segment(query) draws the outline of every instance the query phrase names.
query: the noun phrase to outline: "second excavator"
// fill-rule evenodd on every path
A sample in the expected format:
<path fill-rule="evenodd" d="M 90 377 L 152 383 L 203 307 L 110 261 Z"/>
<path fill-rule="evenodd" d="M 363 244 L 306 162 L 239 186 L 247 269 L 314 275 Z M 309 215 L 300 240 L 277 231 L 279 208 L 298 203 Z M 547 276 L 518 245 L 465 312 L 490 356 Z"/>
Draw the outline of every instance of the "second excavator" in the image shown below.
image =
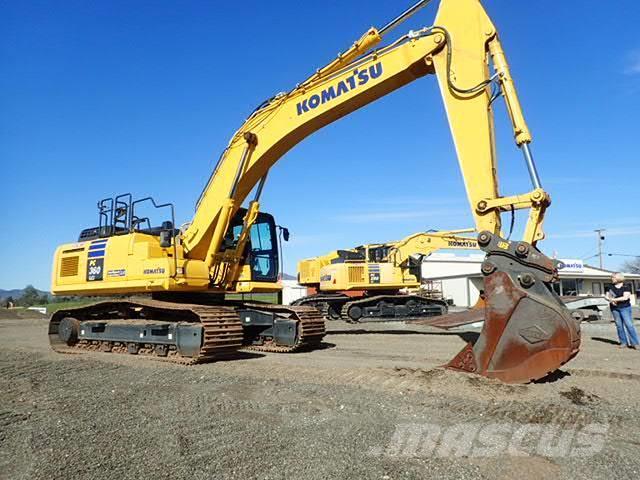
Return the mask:
<path fill-rule="evenodd" d="M 384 36 L 430 1 L 422 0 L 381 28 L 371 28 L 345 52 L 288 91 L 274 96 L 259 105 L 231 138 L 198 201 L 192 221 L 177 229 L 172 204 L 157 205 L 152 199 L 133 200 L 128 193 L 99 203 L 99 226 L 84 230 L 77 242 L 60 245 L 53 260 L 52 292 L 57 295 L 113 295 L 108 302 L 57 311 L 49 322 L 50 345 L 59 352 L 98 350 L 114 353 L 142 354 L 189 363 L 217 359 L 243 347 L 286 352 L 318 346 L 324 334 L 324 323 L 315 308 L 226 301 L 225 293 L 278 291 L 276 238 L 274 218 L 260 210 L 260 199 L 270 168 L 289 150 L 312 133 L 395 90 L 428 75 L 435 74 L 447 114 L 481 249 L 487 254 L 482 270 L 485 276 L 486 309 L 484 329 L 475 345 L 468 344 L 450 363 L 448 367 L 513 382 L 526 382 L 543 377 L 577 355 L 580 339 L 578 326 L 548 286 L 557 276 L 557 263 L 537 250 L 536 243 L 544 238 L 543 219 L 551 198 L 543 189 L 530 149 L 532 137 L 525 122 L 507 61 L 496 29 L 479 0 L 440 0 L 434 25 L 401 36 L 385 46 L 380 45 Z M 498 190 L 496 154 L 494 149 L 493 104 L 502 96 L 511 120 L 516 145 L 522 150 L 533 190 L 505 197 Z M 528 221 L 521 242 L 505 239 L 501 231 L 501 213 L 528 209 Z M 164 222 L 155 227 L 140 212 L 143 201 L 168 212 Z M 121 299 L 126 295 L 141 295 L 147 298 Z"/>
<path fill-rule="evenodd" d="M 323 256 L 303 260 L 298 263 L 298 283 L 316 292 L 295 301 L 293 305 L 310 305 L 315 307 L 327 318 L 333 320 L 341 319 L 349 322 L 417 318 L 439 316 L 447 313 L 447 304 L 444 300 L 435 298 L 420 291 L 422 284 L 422 261 L 434 252 L 441 249 L 472 250 L 479 248 L 475 238 L 460 235 L 474 230 L 465 230 L 416 233 L 396 242 L 363 245 L 349 250 L 337 250 Z"/>

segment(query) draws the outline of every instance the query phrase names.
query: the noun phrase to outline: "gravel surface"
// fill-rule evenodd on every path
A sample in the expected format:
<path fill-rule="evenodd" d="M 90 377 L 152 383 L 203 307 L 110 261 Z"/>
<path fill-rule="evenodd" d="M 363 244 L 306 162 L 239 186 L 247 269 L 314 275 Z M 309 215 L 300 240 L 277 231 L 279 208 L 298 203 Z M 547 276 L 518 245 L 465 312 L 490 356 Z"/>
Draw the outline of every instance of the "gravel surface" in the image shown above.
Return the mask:
<path fill-rule="evenodd" d="M 399 323 L 355 325 L 333 322 L 323 350 L 296 354 L 252 354 L 236 360 L 190 367 L 113 354 L 58 355 L 48 349 L 45 320 L 0 320 L 0 479 L 74 479 L 127 478 L 192 479 L 266 478 L 321 479 L 331 478 L 376 479 L 443 478 L 447 479 L 636 478 L 640 475 L 640 421 L 637 414 L 640 389 L 640 353 L 614 346 L 615 331 L 611 325 L 586 325 L 583 330 L 583 352 L 544 384 L 508 385 L 437 368 L 461 349 L 468 332 L 443 332 L 426 327 Z M 487 440 L 491 427 L 502 431 L 493 442 Z"/>

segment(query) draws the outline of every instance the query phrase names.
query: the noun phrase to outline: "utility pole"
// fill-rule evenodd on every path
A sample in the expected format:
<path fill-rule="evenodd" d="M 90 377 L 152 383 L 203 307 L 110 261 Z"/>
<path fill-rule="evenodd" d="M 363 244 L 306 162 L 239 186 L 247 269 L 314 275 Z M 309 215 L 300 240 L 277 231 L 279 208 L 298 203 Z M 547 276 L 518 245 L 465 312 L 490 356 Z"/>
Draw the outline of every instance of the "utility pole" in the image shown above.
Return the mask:
<path fill-rule="evenodd" d="M 607 230 L 604 229 L 596 229 L 595 232 L 597 233 L 598 239 L 598 247 L 599 267 L 600 269 L 604 269 L 602 248 L 605 237 L 603 233 Z"/>

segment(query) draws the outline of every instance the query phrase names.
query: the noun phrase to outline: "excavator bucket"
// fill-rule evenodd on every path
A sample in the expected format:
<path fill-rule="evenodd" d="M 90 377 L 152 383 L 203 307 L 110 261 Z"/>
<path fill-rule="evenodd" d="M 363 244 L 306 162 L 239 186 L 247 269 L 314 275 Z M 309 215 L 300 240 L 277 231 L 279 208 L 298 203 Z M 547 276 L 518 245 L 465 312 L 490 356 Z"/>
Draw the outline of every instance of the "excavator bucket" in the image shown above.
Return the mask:
<path fill-rule="evenodd" d="M 549 285 L 557 279 L 558 262 L 547 257 L 527 242 L 510 242 L 488 232 L 482 232 L 478 238 L 479 245 L 488 254 L 481 267 L 484 278 L 485 307 L 483 316 L 477 309 L 464 312 L 467 318 L 460 318 L 457 323 L 461 325 L 470 322 L 471 316 L 477 321 L 484 317 L 484 326 L 475 344 L 470 343 L 447 364 L 447 368 L 473 373 L 500 380 L 507 383 L 525 383 L 543 378 L 570 360 L 578 353 L 580 344 L 580 326 Z M 456 325 L 455 313 L 442 325 L 438 325 L 435 318 L 433 325 L 447 328 Z"/>

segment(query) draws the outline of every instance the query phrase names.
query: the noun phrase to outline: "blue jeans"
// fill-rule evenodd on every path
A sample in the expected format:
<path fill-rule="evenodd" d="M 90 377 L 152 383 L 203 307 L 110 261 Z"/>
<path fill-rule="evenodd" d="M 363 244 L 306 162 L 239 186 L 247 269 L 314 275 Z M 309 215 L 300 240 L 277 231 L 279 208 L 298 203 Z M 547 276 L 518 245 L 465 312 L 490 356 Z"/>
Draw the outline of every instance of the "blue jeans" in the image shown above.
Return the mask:
<path fill-rule="evenodd" d="M 633 325 L 632 312 L 632 306 L 625 307 L 611 310 L 614 318 L 618 336 L 621 345 L 632 345 L 634 346 L 639 344 L 638 335 L 635 326 Z"/>

